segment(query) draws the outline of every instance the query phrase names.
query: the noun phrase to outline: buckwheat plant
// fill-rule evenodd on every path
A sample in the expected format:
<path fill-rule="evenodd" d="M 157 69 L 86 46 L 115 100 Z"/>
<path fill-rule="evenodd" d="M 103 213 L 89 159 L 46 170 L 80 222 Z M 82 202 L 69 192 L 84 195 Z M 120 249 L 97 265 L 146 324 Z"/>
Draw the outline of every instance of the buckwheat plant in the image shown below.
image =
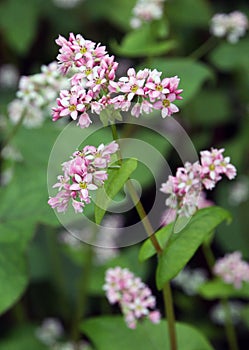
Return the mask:
<path fill-rule="evenodd" d="M 137 164 L 133 158 L 123 159 L 121 137 L 116 126 L 116 121 L 123 118 L 122 112 L 130 112 L 132 117 L 139 118 L 146 114 L 160 114 L 165 122 L 178 111 L 177 101 L 182 99 L 182 90 L 179 86 L 180 80 L 178 76 L 164 77 L 159 70 L 145 68 L 137 71 L 132 67 L 128 69 L 126 75 L 117 78 L 118 61 L 107 53 L 106 47 L 84 38 L 83 35 L 70 33 L 68 39 L 60 35 L 56 40 L 59 47 L 58 64 L 60 73 L 68 82 L 68 88 L 61 89 L 55 105 L 52 109 L 52 120 L 55 122 L 60 119 L 74 120 L 81 130 L 101 121 L 105 127 L 110 126 L 112 142 L 105 144 L 100 139 L 100 145 L 87 145 L 75 151 L 69 160 L 62 164 L 62 173 L 53 187 L 59 191 L 48 200 L 49 205 L 60 213 L 65 213 L 71 203 L 77 215 L 84 215 L 85 209 L 98 195 L 99 191 L 105 190 L 105 196 L 94 206 L 96 227 L 101 224 L 109 205 L 109 200 L 114 198 L 125 184 L 148 237 L 141 246 L 139 254 L 140 261 L 144 261 L 156 255 L 157 261 L 155 276 L 157 290 L 162 291 L 167 321 L 167 339 L 170 350 L 176 350 L 183 330 L 180 324 L 176 337 L 175 318 L 170 281 L 174 279 L 190 260 L 200 246 L 204 246 L 211 255 L 210 246 L 216 227 L 222 222 L 230 218 L 230 214 L 224 209 L 205 199 L 203 190 L 212 191 L 225 176 L 229 181 L 236 177 L 236 168 L 230 161 L 229 155 L 224 156 L 225 149 L 212 148 L 200 152 L 200 159 L 193 163 L 187 162 L 176 170 L 175 176 L 169 175 L 157 190 L 167 195 L 166 204 L 173 212 L 171 219 L 164 223 L 158 230 L 154 229 L 139 198 L 136 188 L 130 178 Z M 133 330 L 148 321 L 157 324 L 152 327 L 164 327 L 165 321 L 161 320 L 160 312 L 156 308 L 156 300 L 149 288 L 127 268 L 116 265 L 106 270 L 104 288 L 109 304 L 118 304 L 124 316 L 126 325 Z M 89 248 L 86 276 L 83 282 L 85 291 L 91 264 L 91 253 Z M 161 1 L 153 4 L 163 5 Z M 79 313 L 79 322 L 83 313 Z M 181 223 L 179 230 L 179 219 Z"/>

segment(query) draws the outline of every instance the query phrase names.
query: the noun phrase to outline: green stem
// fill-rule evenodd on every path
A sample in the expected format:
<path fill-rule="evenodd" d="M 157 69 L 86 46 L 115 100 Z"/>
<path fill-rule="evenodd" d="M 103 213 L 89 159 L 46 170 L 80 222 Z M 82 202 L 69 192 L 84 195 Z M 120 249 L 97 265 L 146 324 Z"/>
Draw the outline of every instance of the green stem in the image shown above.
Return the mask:
<path fill-rule="evenodd" d="M 225 313 L 225 330 L 227 341 L 229 346 L 229 350 L 239 350 L 238 342 L 236 333 L 235 328 L 232 321 L 231 314 L 228 301 L 226 298 L 221 298 L 221 302 L 223 309 Z M 209 269 L 212 274 L 213 271 L 213 266 L 215 262 L 215 258 L 209 244 L 206 243 L 202 245 L 203 252 L 208 265 Z"/>
<path fill-rule="evenodd" d="M 26 114 L 24 109 L 24 111 L 22 113 L 21 117 L 18 122 L 14 126 L 10 132 L 7 136 L 5 140 L 3 140 L 1 147 L 2 149 L 8 145 L 14 136 L 15 136 L 22 124 Z"/>
<path fill-rule="evenodd" d="M 188 56 L 188 57 L 196 60 L 201 58 L 202 57 L 212 49 L 215 45 L 217 41 L 215 37 L 214 36 L 210 36 L 208 40 L 206 41 L 194 51 Z"/>
<path fill-rule="evenodd" d="M 57 233 L 56 233 L 55 229 L 51 228 L 46 230 L 46 234 L 47 242 L 49 257 L 51 259 L 52 273 L 54 279 L 55 285 L 58 289 L 59 290 L 58 297 L 58 302 L 59 308 L 63 318 L 67 319 L 68 314 L 67 313 L 66 290 L 66 286 L 62 264 L 61 257 L 59 253 L 57 237 Z"/>
<path fill-rule="evenodd" d="M 175 318 L 173 305 L 173 301 L 171 289 L 170 282 L 166 282 L 163 288 L 163 293 L 165 308 L 165 313 L 167 317 L 168 324 L 168 328 L 170 340 L 171 350 L 177 350 L 177 342 L 175 326 Z"/>
<path fill-rule="evenodd" d="M 154 236 L 154 231 L 152 226 L 149 220 L 145 210 L 140 200 L 132 181 L 129 178 L 127 182 L 127 187 L 130 195 L 135 206 L 137 212 L 140 218 L 148 237 L 151 241 L 157 253 L 158 257 L 161 255 L 163 251 L 155 235 Z M 177 350 L 177 342 L 175 324 L 175 319 L 173 303 L 171 289 L 168 281 L 163 288 L 163 294 L 166 316 L 167 314 L 167 321 L 170 340 L 170 350 Z M 118 142 L 118 136 L 116 127 L 115 123 L 111 125 L 113 139 Z M 122 162 L 122 155 L 120 150 L 119 152 L 120 162 Z"/>
<path fill-rule="evenodd" d="M 117 142 L 118 144 L 119 139 L 116 126 L 115 124 L 111 124 L 111 128 L 113 140 Z M 117 152 L 118 156 L 118 164 L 121 165 L 122 163 L 122 156 L 120 148 L 120 146 Z"/>
<path fill-rule="evenodd" d="M 162 249 L 155 235 L 154 236 L 154 231 L 152 226 L 141 202 L 134 186 L 130 178 L 127 182 L 127 188 L 134 204 L 137 212 L 141 220 L 145 230 L 154 247 L 158 254 L 161 254 L 163 250 Z"/>
<path fill-rule="evenodd" d="M 235 328 L 233 324 L 231 314 L 228 300 L 224 298 L 221 301 L 223 309 L 225 312 L 225 330 L 229 346 L 229 350 L 239 350 L 239 348 L 236 333 Z"/>
<path fill-rule="evenodd" d="M 84 249 L 85 261 L 84 265 L 84 269 L 82 269 L 81 275 L 79 280 L 79 284 L 77 289 L 77 296 L 76 303 L 73 320 L 72 322 L 71 337 L 75 345 L 75 350 L 78 350 L 79 345 L 78 344 L 81 332 L 80 333 L 79 323 L 83 320 L 86 313 L 87 306 L 88 290 L 91 276 L 93 259 L 94 254 L 93 249 L 91 245 L 86 244 L 86 249 Z"/>

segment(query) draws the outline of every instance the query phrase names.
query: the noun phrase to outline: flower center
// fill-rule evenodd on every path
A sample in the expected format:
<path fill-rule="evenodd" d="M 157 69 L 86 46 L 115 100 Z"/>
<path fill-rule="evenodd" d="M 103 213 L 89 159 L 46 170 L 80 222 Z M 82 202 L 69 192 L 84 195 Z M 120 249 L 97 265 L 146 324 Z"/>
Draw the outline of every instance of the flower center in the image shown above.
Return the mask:
<path fill-rule="evenodd" d="M 86 189 L 87 187 L 87 186 L 86 182 L 81 182 L 80 181 L 79 186 L 81 189 Z"/>
<path fill-rule="evenodd" d="M 86 47 L 82 47 L 80 50 L 81 55 L 82 54 L 85 54 L 87 52 L 87 48 Z"/>
<path fill-rule="evenodd" d="M 96 84 L 99 85 L 101 84 L 101 79 L 99 78 L 98 77 L 95 81 Z"/>
<path fill-rule="evenodd" d="M 163 89 L 162 85 L 161 84 L 157 84 L 159 85 L 156 85 L 156 89 L 154 90 L 158 91 L 162 91 Z"/>
<path fill-rule="evenodd" d="M 170 106 L 170 101 L 168 99 L 164 99 L 162 102 L 164 107 L 166 107 L 166 108 Z"/>
<path fill-rule="evenodd" d="M 85 70 L 85 73 L 87 76 L 91 74 L 92 73 L 92 69 L 88 68 Z"/>
<path fill-rule="evenodd" d="M 74 105 L 70 105 L 69 107 L 69 111 L 72 112 L 76 110 L 76 106 Z"/>
<path fill-rule="evenodd" d="M 134 93 L 136 93 L 137 89 L 138 91 L 138 86 L 137 85 L 133 85 L 131 88 L 131 92 Z"/>

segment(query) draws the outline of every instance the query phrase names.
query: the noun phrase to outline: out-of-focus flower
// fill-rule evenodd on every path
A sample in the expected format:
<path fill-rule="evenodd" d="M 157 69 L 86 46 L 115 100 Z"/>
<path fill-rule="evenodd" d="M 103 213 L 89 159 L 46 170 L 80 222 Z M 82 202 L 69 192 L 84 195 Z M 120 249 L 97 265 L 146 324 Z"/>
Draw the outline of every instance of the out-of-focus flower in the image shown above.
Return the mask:
<path fill-rule="evenodd" d="M 152 294 L 150 288 L 143 283 L 140 278 L 136 276 L 126 268 L 122 269 L 121 267 L 114 267 L 116 268 L 111 268 L 106 271 L 105 282 L 103 289 L 105 290 L 108 301 L 112 304 L 118 303 L 124 316 L 127 326 L 132 329 L 136 328 L 137 320 L 145 317 L 151 320 L 151 322 L 156 323 L 160 322 L 160 312 L 155 309 L 156 303 L 155 297 Z"/>
<path fill-rule="evenodd" d="M 37 337 L 40 341 L 46 345 L 51 346 L 53 345 L 60 339 L 64 332 L 63 327 L 61 323 L 58 319 L 54 318 L 46 318 L 42 323 L 36 330 L 35 333 Z"/>
<path fill-rule="evenodd" d="M 216 14 L 212 17 L 211 21 L 210 30 L 213 35 L 217 37 L 226 37 L 227 39 L 230 43 L 234 43 L 238 42 L 239 38 L 245 35 L 246 31 L 248 27 L 248 20 L 245 14 L 239 11 L 235 11 L 228 14 Z"/>
<path fill-rule="evenodd" d="M 144 22 L 151 22 L 149 21 L 160 19 L 163 15 L 163 7 L 165 0 L 138 0 L 135 5 L 132 11 L 132 15 L 133 15 L 131 19 L 130 24 L 132 28 L 137 28 L 141 26 Z"/>
<path fill-rule="evenodd" d="M 179 167 L 176 172 L 176 176 L 169 176 L 167 182 L 162 184 L 160 191 L 169 195 L 166 201 L 166 205 L 170 208 L 176 210 L 177 214 L 188 217 L 194 214 L 197 209 L 200 196 L 203 189 L 207 189 L 209 190 L 214 188 L 217 182 L 221 180 L 224 173 L 231 181 L 236 175 L 236 169 L 230 162 L 230 157 L 223 157 L 224 149 L 213 149 L 212 147 L 211 151 L 204 151 L 200 152 L 201 157 L 200 162 L 196 162 L 192 164 L 188 162 L 185 163 L 184 167 Z"/>
<path fill-rule="evenodd" d="M 9 118 L 13 124 L 17 124 L 22 118 L 23 120 L 23 125 L 28 128 L 35 128 L 39 127 L 43 124 L 44 120 L 44 118 L 42 110 L 36 106 L 30 105 L 28 106 L 18 99 L 16 99 L 9 103 L 8 108 L 8 112 Z"/>
<path fill-rule="evenodd" d="M 229 203 L 234 206 L 236 206 L 242 203 L 243 202 L 248 200 L 249 196 L 249 181 L 247 177 L 241 177 L 230 187 L 229 198 Z"/>
<path fill-rule="evenodd" d="M 7 186 L 9 184 L 13 177 L 14 173 L 13 168 L 11 167 L 9 167 L 1 171 L 0 176 L 0 185 L 3 186 Z"/>
<path fill-rule="evenodd" d="M 218 303 L 212 307 L 210 311 L 210 317 L 213 322 L 219 325 L 224 325 L 226 322 L 226 311 L 221 303 Z M 241 312 L 243 308 L 243 304 L 241 302 L 237 301 L 228 301 L 229 313 L 232 321 L 235 325 L 239 323 L 241 320 Z"/>
<path fill-rule="evenodd" d="M 57 7 L 64 8 L 73 8 L 77 6 L 79 4 L 85 0 L 53 0 L 53 2 Z"/>
<path fill-rule="evenodd" d="M 74 230 L 74 235 L 67 231 L 62 232 L 59 237 L 60 242 L 64 244 L 68 245 L 76 249 L 81 249 L 85 241 L 86 243 L 90 242 L 93 247 L 94 255 L 94 261 L 96 265 L 103 265 L 108 261 L 118 256 L 120 252 L 118 248 L 116 248 L 117 244 L 116 239 L 117 241 L 118 236 L 123 229 L 122 227 L 123 223 L 123 219 L 121 215 L 107 215 L 103 220 L 98 232 L 93 234 L 87 226 L 82 230 Z"/>
<path fill-rule="evenodd" d="M 51 62 L 48 66 L 44 65 L 41 68 L 41 73 L 28 76 L 22 76 L 19 81 L 19 88 L 17 92 L 17 98 L 12 101 L 8 106 L 9 117 L 12 123 L 17 124 L 23 117 L 23 125 L 29 128 L 35 128 L 41 126 L 50 113 L 51 105 L 56 98 L 60 90 L 69 86 L 68 80 L 59 73 L 57 62 Z"/>
<path fill-rule="evenodd" d="M 12 64 L 5 64 L 0 67 L 0 86 L 6 88 L 15 88 L 18 82 L 19 77 L 19 73 L 17 67 Z"/>
<path fill-rule="evenodd" d="M 22 161 L 23 159 L 22 155 L 21 154 L 17 149 L 10 145 L 6 145 L 1 151 L 1 155 L 3 159 L 17 161 Z"/>
<path fill-rule="evenodd" d="M 192 269 L 188 268 L 184 268 L 173 280 L 172 278 L 172 283 L 176 286 L 180 287 L 186 294 L 192 296 L 192 295 L 196 295 L 198 293 L 198 289 L 202 284 L 206 282 L 207 278 L 207 274 L 206 271 L 200 268 Z"/>
<path fill-rule="evenodd" d="M 240 289 L 243 282 L 249 282 L 249 264 L 245 261 L 242 260 L 241 252 L 237 251 L 230 254 L 226 254 L 224 257 L 217 260 L 213 268 L 214 274 L 220 277 L 225 283 L 229 284 L 233 284 L 236 289 Z"/>
<path fill-rule="evenodd" d="M 60 342 L 59 344 L 59 342 L 52 346 L 51 350 L 75 350 L 76 346 L 76 344 L 71 342 L 63 342 L 65 343 Z M 92 349 L 88 343 L 84 341 L 79 341 L 81 342 L 77 343 L 77 349 L 80 350 L 90 350 Z"/>
<path fill-rule="evenodd" d="M 66 212 L 70 200 L 72 200 L 72 204 L 76 213 L 82 213 L 85 205 L 91 202 L 91 197 L 89 191 L 98 189 L 108 177 L 107 168 L 111 160 L 111 155 L 115 153 L 118 149 L 118 144 L 114 141 L 107 145 L 102 144 L 97 148 L 93 146 L 86 146 L 81 150 L 75 152 L 69 161 L 63 163 L 62 167 L 64 174 L 58 176 L 58 182 L 52 187 L 58 188 L 58 192 L 55 197 L 50 197 L 48 203 L 52 208 L 56 208 L 58 212 Z"/>
<path fill-rule="evenodd" d="M 119 249 L 116 248 L 117 243 L 116 241 L 122 229 L 123 219 L 121 215 L 110 215 L 106 216 L 102 222 L 100 229 L 99 234 L 97 234 L 96 241 L 94 249 L 95 255 L 95 263 L 98 265 L 102 265 L 108 261 L 118 256 L 120 253 Z"/>

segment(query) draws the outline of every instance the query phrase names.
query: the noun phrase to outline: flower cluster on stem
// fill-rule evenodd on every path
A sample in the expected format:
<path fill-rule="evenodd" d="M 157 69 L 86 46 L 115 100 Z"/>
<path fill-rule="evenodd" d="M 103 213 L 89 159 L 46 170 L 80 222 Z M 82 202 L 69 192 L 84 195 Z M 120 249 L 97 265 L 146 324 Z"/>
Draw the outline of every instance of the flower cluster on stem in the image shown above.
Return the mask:
<path fill-rule="evenodd" d="M 194 214 L 194 213 L 198 208 L 199 197 L 203 189 L 211 190 L 215 187 L 216 183 L 222 179 L 222 175 L 226 175 L 229 180 L 233 179 L 236 175 L 236 169 L 230 162 L 230 158 L 223 156 L 224 149 L 218 149 L 212 148 L 210 152 L 207 150 L 200 152 L 200 160 L 192 164 L 188 162 L 185 163 L 184 167 L 179 167 L 176 172 L 176 176 L 169 176 L 167 182 L 162 184 L 161 191 L 169 195 L 166 201 L 166 205 L 173 209 L 177 210 L 177 214 L 188 217 Z"/>
<path fill-rule="evenodd" d="M 70 80 L 71 86 L 69 90 L 62 90 L 57 100 L 57 106 L 53 108 L 53 121 L 69 116 L 74 120 L 77 120 L 77 125 L 83 128 L 88 127 L 92 122 L 89 112 L 95 113 L 98 115 L 107 108 L 125 111 L 131 110 L 133 116 L 138 117 L 143 113 L 149 114 L 153 109 L 160 110 L 163 118 L 172 114 L 178 112 L 178 108 L 173 102 L 182 98 L 180 95 L 183 90 L 178 88 L 180 79 L 176 76 L 161 79 L 162 72 L 156 70 L 144 69 L 136 72 L 134 68 L 129 68 L 127 72 L 127 76 L 121 77 L 116 82 L 116 71 L 119 65 L 115 60 L 114 56 L 109 56 L 105 47 L 85 39 L 79 34 L 75 35 L 71 32 L 68 40 L 60 35 L 56 42 L 60 47 L 57 58 L 59 62 L 60 70 L 62 74 L 67 74 L 70 70 L 73 74 Z"/>
<path fill-rule="evenodd" d="M 224 257 L 217 260 L 213 268 L 214 274 L 220 277 L 221 277 L 224 282 L 229 284 L 233 284 L 236 289 L 240 289 L 242 286 L 242 282 L 249 282 L 249 264 L 245 261 L 242 260 L 242 256 L 240 251 L 236 251 L 230 254 L 226 254 Z"/>
<path fill-rule="evenodd" d="M 143 23 L 144 22 L 149 22 L 153 20 L 157 20 L 161 18 L 163 15 L 163 7 L 165 0 L 137 0 L 137 1 L 132 11 L 133 15 L 131 19 L 130 24 L 132 28 L 136 28 L 140 27 Z"/>
<path fill-rule="evenodd" d="M 126 268 L 116 267 L 107 270 L 106 272 L 104 288 L 108 301 L 112 304 L 118 303 L 121 309 L 128 327 L 133 329 L 136 328 L 137 320 L 143 318 L 147 317 L 154 323 L 158 323 L 160 320 L 160 312 L 155 309 L 156 303 L 155 297 L 152 294 L 150 288 L 143 283 L 139 277 L 137 277 Z"/>
<path fill-rule="evenodd" d="M 214 15 L 211 20 L 210 30 L 213 35 L 217 37 L 226 37 L 229 43 L 234 43 L 238 42 L 239 38 L 245 35 L 245 33 L 248 27 L 248 20 L 245 14 L 239 11 L 234 11 L 229 14 L 219 13 Z"/>
<path fill-rule="evenodd" d="M 97 148 L 94 146 L 86 146 L 81 150 L 74 152 L 70 160 L 62 164 L 63 175 L 58 175 L 58 182 L 52 187 L 58 188 L 58 192 L 55 197 L 50 197 L 48 203 L 52 208 L 56 208 L 58 212 L 65 212 L 68 207 L 69 201 L 72 200 L 72 204 L 75 211 L 77 213 L 83 212 L 83 209 L 86 204 L 90 203 L 91 199 L 89 191 L 98 189 L 108 177 L 107 170 L 109 164 L 111 160 L 111 155 L 115 153 L 118 149 L 118 144 L 114 141 L 107 145 L 102 144 Z"/>

